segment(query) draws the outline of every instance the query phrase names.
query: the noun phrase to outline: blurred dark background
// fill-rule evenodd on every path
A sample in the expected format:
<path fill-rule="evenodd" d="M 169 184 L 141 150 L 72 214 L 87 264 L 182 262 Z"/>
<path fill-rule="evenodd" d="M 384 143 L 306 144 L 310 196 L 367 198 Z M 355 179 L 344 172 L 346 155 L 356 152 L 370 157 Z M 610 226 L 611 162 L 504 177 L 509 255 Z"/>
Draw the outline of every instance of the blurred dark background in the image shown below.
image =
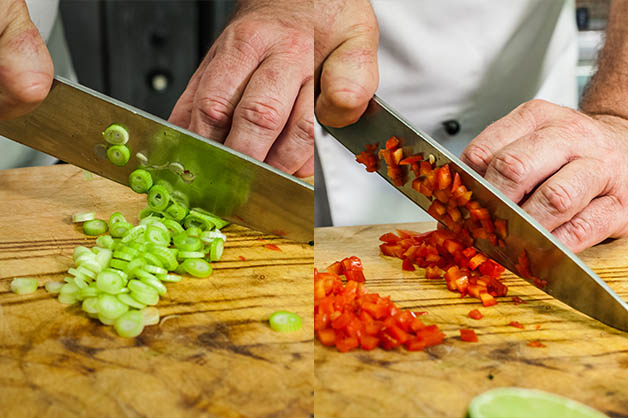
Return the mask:
<path fill-rule="evenodd" d="M 211 45 L 227 24 L 235 9 L 235 0 L 137 0 L 133 1 L 117 0 L 60 0 L 60 10 L 67 41 L 72 57 L 74 68 L 81 84 L 166 119 L 187 83 Z"/>

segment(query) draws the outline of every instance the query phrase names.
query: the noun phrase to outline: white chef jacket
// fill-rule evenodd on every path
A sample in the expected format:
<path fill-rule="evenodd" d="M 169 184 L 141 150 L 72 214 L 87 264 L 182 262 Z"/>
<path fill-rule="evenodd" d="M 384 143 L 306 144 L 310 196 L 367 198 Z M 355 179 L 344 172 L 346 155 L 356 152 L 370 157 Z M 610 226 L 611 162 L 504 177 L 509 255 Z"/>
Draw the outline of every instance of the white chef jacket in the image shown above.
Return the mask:
<path fill-rule="evenodd" d="M 69 51 L 66 44 L 58 9 L 59 0 L 26 0 L 31 18 L 45 41 L 51 54 L 56 74 L 76 81 L 76 77 L 71 62 Z M 30 166 L 52 165 L 57 159 L 50 156 L 0 136 L 0 169 Z"/>
<path fill-rule="evenodd" d="M 411 0 L 371 0 L 381 29 L 379 55 L 380 83 L 377 94 L 418 128 L 426 132 L 455 154 L 460 155 L 470 140 L 482 131 L 487 125 L 503 116 L 520 104 L 534 98 L 542 98 L 555 103 L 575 108 L 577 104 L 576 66 L 577 62 L 577 32 L 573 0 Z M 355 156 L 318 127 L 316 134 L 316 144 L 325 180 L 332 220 L 335 226 L 424 221 L 432 219 L 375 173 L 367 173 L 362 165 L 355 162 Z M 441 122 L 454 119 L 459 122 L 460 130 L 455 136 L 447 134 Z"/>

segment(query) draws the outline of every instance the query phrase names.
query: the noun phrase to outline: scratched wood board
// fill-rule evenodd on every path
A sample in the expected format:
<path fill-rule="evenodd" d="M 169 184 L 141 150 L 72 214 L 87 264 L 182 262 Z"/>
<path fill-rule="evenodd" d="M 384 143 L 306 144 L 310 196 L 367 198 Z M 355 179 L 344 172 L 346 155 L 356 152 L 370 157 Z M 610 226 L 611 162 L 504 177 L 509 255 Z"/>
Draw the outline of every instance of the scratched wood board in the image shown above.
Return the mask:
<path fill-rule="evenodd" d="M 446 289 L 444 282 L 425 279 L 422 268 L 413 272 L 401 271 L 401 260 L 380 255 L 378 237 L 399 228 L 422 232 L 435 229 L 434 223 L 320 228 L 315 231 L 315 267 L 324 270 L 330 263 L 355 254 L 363 260 L 367 289 L 383 296 L 388 295 L 401 307 L 429 313 L 423 317 L 425 324 L 438 324 L 448 337 L 443 344 L 420 352 L 409 352 L 404 349 L 363 351 L 356 350 L 345 354 L 315 342 L 315 416 L 320 417 L 422 417 L 464 417 L 471 398 L 492 388 L 507 386 L 534 388 L 559 394 L 581 401 L 613 417 L 628 417 L 628 334 L 604 325 L 577 312 L 512 274 L 506 274 L 503 281 L 509 286 L 509 294 L 494 307 L 484 308 L 476 299 L 464 298 Z M 599 245 L 580 254 L 581 258 L 601 276 L 624 300 L 628 299 L 628 240 L 617 240 Z M 474 328 L 479 338 L 479 343 L 462 342 L 459 337 L 460 328 Z M 468 318 L 468 312 L 476 307 L 485 315 L 482 320 Z M 540 340 L 547 348 L 535 348 L 527 345 L 532 340 Z M 524 330 L 507 325 L 511 321 L 518 321 L 524 325 Z M 515 305 L 511 299 L 516 295 L 528 303 Z"/>
<path fill-rule="evenodd" d="M 42 168 L 17 169 L 0 172 L 0 417 L 126 416 L 130 417 L 239 416 L 308 416 L 313 410 L 312 276 L 313 248 L 233 225 L 224 229 L 228 237 L 222 261 L 214 263 L 214 275 L 205 279 L 184 278 L 181 282 L 167 285 L 168 293 L 157 306 L 162 317 L 160 325 L 148 326 L 138 338 L 120 339 L 113 329 L 87 317 L 77 306 L 62 305 L 42 288 L 46 281 L 63 279 L 65 271 L 71 266 L 73 248 L 79 245 L 94 245 L 94 239 L 85 236 L 69 219 L 74 212 L 92 211 L 104 219 L 117 209 L 133 222 L 138 221 L 136 215 L 145 205 L 145 196 L 136 194 L 126 187 L 95 176 L 91 179 L 80 169 L 68 165 Z M 293 333 L 276 333 L 269 328 L 267 318 L 276 310 L 293 310 L 303 318 L 303 329 Z M 17 276 L 38 277 L 40 287 L 35 294 L 20 296 L 9 292 L 10 281 Z M 277 244 L 282 252 L 265 249 L 264 244 Z"/>

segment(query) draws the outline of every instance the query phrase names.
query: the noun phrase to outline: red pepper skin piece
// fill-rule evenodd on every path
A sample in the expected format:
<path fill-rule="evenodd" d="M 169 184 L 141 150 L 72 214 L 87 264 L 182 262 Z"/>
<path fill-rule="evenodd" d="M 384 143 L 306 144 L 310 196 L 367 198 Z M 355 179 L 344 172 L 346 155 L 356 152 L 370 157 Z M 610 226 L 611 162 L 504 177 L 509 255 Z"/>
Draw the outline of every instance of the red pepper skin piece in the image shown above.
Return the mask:
<path fill-rule="evenodd" d="M 477 309 L 472 309 L 468 314 L 469 317 L 475 320 L 479 320 L 483 318 L 483 314 Z"/>
<path fill-rule="evenodd" d="M 423 156 L 419 154 L 415 155 L 413 155 L 405 158 L 399 162 L 399 165 L 411 165 L 415 163 L 417 163 L 423 160 Z"/>
<path fill-rule="evenodd" d="M 517 321 L 512 321 L 507 325 L 521 329 L 523 329 L 525 328 L 523 324 L 522 324 Z"/>
<path fill-rule="evenodd" d="M 243 256 L 240 255 L 238 256 L 239 260 L 244 261 L 246 261 L 246 258 Z"/>
<path fill-rule="evenodd" d="M 462 341 L 467 342 L 478 342 L 478 338 L 474 330 L 464 329 L 460 329 L 460 337 Z"/>
<path fill-rule="evenodd" d="M 280 247 L 274 244 L 265 244 L 264 246 L 265 248 L 270 250 L 277 251 L 281 252 L 282 251 Z"/>
<path fill-rule="evenodd" d="M 391 136 L 387 141 L 385 145 L 386 150 L 392 150 L 397 148 L 400 144 L 400 142 L 398 138 L 394 136 Z"/>
<path fill-rule="evenodd" d="M 531 347 L 539 348 L 543 348 L 547 346 L 546 345 L 542 343 L 538 340 L 532 340 L 534 341 L 530 341 L 527 345 Z"/>
<path fill-rule="evenodd" d="M 393 233 L 386 233 L 381 236 L 380 236 L 379 240 L 384 242 L 388 244 L 393 244 L 399 242 L 401 238 L 396 235 Z"/>
<path fill-rule="evenodd" d="M 522 304 L 526 304 L 527 302 L 523 300 L 519 297 L 518 296 L 514 296 L 513 298 L 512 296 L 512 300 L 515 305 Z"/>

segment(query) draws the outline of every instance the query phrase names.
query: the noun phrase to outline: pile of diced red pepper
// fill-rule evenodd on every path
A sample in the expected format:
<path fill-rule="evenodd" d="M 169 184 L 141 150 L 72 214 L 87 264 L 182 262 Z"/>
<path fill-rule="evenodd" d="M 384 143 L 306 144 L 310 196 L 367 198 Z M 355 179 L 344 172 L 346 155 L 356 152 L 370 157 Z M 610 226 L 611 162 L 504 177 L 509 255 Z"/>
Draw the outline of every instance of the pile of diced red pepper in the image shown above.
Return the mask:
<path fill-rule="evenodd" d="M 416 351 L 442 343 L 445 336 L 437 325 L 425 325 L 419 317 L 423 312 L 415 312 L 400 309 L 387 297 L 382 297 L 378 294 L 368 293 L 364 283 L 365 279 L 360 259 L 356 257 L 348 257 L 329 266 L 326 272 L 314 271 L 314 327 L 317 337 L 322 344 L 328 346 L 336 346 L 339 351 L 345 352 L 359 347 L 367 351 L 379 347 L 389 350 L 404 345 L 407 350 Z M 341 278 L 344 274 L 346 283 Z"/>
<path fill-rule="evenodd" d="M 389 232 L 379 238 L 384 243 L 379 246 L 384 255 L 397 257 L 402 259 L 402 269 L 410 271 L 414 271 L 414 264 L 426 269 L 425 274 L 427 279 L 439 279 L 444 277 L 449 290 L 459 292 L 462 297 L 468 295 L 481 300 L 484 306 L 490 306 L 497 303 L 495 297 L 507 295 L 507 287 L 499 279 L 505 268 L 477 251 L 472 247 L 466 247 L 458 240 L 453 232 L 446 230 L 438 230 L 420 234 L 412 231 L 398 230 L 398 235 Z"/>

